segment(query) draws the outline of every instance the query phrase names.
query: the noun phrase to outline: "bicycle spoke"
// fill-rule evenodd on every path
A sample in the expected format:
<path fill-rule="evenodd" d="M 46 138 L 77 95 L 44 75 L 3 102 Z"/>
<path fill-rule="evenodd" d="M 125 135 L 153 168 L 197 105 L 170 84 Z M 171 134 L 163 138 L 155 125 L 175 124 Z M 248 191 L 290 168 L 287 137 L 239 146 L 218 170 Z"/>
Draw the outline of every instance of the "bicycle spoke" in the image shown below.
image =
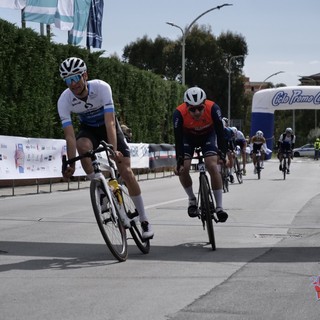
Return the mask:
<path fill-rule="evenodd" d="M 100 180 L 92 179 L 90 186 L 90 192 L 92 205 L 97 222 L 102 235 L 109 249 L 114 256 L 120 261 L 125 261 L 128 255 L 127 248 L 126 231 L 122 224 L 115 206 L 112 207 L 111 201 L 117 201 L 114 199 L 108 199 L 107 196 L 101 198 L 102 188 L 102 184 Z M 115 210 L 114 212 L 113 207 Z"/>

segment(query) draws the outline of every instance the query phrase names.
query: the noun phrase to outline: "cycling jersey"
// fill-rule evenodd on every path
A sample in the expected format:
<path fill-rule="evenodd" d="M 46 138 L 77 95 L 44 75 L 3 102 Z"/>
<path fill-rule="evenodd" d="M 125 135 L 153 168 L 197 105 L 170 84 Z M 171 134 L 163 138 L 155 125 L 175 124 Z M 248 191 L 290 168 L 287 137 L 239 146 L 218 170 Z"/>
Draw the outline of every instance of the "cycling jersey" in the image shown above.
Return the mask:
<path fill-rule="evenodd" d="M 226 141 L 228 148 L 229 151 L 234 151 L 235 147 L 235 135 L 233 130 L 229 127 L 225 127 L 224 130 L 224 137 Z"/>
<path fill-rule="evenodd" d="M 258 150 L 261 150 L 262 146 L 266 146 L 266 141 L 264 137 L 254 136 L 251 138 L 252 150 L 255 153 L 257 153 Z"/>
<path fill-rule="evenodd" d="M 92 80 L 87 81 L 88 89 L 88 95 L 86 101 L 84 101 L 76 97 L 68 87 L 61 95 L 58 101 L 58 111 L 61 121 L 63 129 L 64 128 L 72 124 L 71 114 L 74 113 L 78 115 L 80 122 L 80 131 L 77 136 L 77 140 L 81 137 L 85 137 L 91 140 L 94 148 L 98 147 L 100 141 L 103 140 L 108 141 L 104 117 L 104 113 L 114 113 L 115 111 L 112 95 L 112 91 L 109 84 L 101 80 Z M 116 120 L 117 144 L 117 149 L 126 157 L 130 157 L 130 149 L 126 143 L 118 121 Z"/>
<path fill-rule="evenodd" d="M 282 133 L 278 141 L 278 146 L 280 149 L 282 153 L 286 151 L 290 151 L 294 148 L 295 140 L 296 139 L 295 135 L 291 134 L 288 135 L 284 133 L 283 135 Z"/>
<path fill-rule="evenodd" d="M 112 93 L 110 85 L 101 80 L 91 80 L 87 82 L 88 86 L 88 96 L 86 102 L 78 98 L 67 88 L 61 95 L 58 101 L 58 111 L 63 127 L 64 128 L 72 124 L 71 113 L 74 113 L 78 115 L 80 122 L 88 126 L 95 127 L 104 126 L 104 113 L 110 112 L 114 112 L 114 105 L 112 97 Z"/>
<path fill-rule="evenodd" d="M 205 100 L 204 109 L 199 120 L 195 120 L 191 115 L 185 102 L 183 103 L 176 108 L 173 115 L 174 129 L 176 154 L 176 158 L 184 158 L 185 154 L 188 157 L 192 157 L 194 148 L 200 146 L 202 147 L 205 156 L 214 155 L 218 153 L 217 142 L 219 149 L 226 154 L 227 149 L 224 137 L 223 126 L 220 107 L 214 102 L 209 100 Z"/>

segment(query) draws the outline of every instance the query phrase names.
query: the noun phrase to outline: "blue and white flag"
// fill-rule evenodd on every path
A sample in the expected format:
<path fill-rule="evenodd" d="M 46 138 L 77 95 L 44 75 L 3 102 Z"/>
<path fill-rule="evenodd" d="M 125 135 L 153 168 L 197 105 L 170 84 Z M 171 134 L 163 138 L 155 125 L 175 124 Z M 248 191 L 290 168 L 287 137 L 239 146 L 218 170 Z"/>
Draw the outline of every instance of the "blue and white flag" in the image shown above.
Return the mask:
<path fill-rule="evenodd" d="M 4 8 L 15 9 L 23 9 L 26 5 L 26 0 L 0 0 L 0 7 Z"/>
<path fill-rule="evenodd" d="M 87 31 L 87 48 L 91 47 L 96 48 L 101 48 L 102 44 L 102 25 L 103 11 L 104 1 L 102 0 L 92 0 L 89 16 L 88 20 Z"/>
<path fill-rule="evenodd" d="M 58 0 L 27 0 L 26 6 L 23 11 L 23 15 L 22 16 L 23 20 L 28 21 L 36 22 L 46 24 L 53 24 L 55 20 L 55 15 L 58 2 Z"/>
<path fill-rule="evenodd" d="M 81 42 L 86 32 L 87 23 L 90 9 L 91 5 L 91 0 L 74 0 L 74 24 L 72 29 L 69 33 L 68 40 L 68 44 L 77 45 Z"/>
<path fill-rule="evenodd" d="M 55 14 L 55 27 L 56 27 L 62 30 L 71 30 L 73 26 L 74 10 L 74 0 L 67 0 L 69 1 L 63 0 L 58 0 L 56 13 Z"/>

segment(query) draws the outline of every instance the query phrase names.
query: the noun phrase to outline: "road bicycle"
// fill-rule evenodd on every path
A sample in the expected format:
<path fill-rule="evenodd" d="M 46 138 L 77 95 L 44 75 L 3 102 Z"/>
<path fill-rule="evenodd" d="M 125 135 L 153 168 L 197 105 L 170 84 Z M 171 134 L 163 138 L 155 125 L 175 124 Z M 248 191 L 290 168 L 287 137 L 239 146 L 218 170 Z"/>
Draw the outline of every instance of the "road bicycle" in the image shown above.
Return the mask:
<path fill-rule="evenodd" d="M 150 247 L 150 241 L 143 239 L 141 234 L 138 213 L 132 200 L 124 183 L 118 183 L 117 176 L 117 170 L 114 161 L 110 158 L 115 156 L 112 145 L 101 140 L 99 147 L 84 154 L 67 160 L 65 155 L 63 158 L 62 173 L 71 164 L 84 158 L 90 158 L 91 160 L 95 175 L 95 178 L 91 180 L 90 187 L 90 196 L 92 206 L 97 223 L 104 240 L 113 256 L 121 262 L 126 260 L 128 256 L 128 247 L 126 229 L 129 229 L 133 239 L 141 252 L 145 254 L 149 253 Z M 100 154 L 105 151 L 106 155 L 106 161 Z M 108 175 L 108 182 L 102 171 L 106 171 Z"/>
<path fill-rule="evenodd" d="M 283 174 L 283 178 L 285 181 L 286 177 L 286 176 L 289 170 L 288 167 L 288 162 L 290 157 L 291 159 L 291 152 L 289 151 L 285 151 L 282 155 L 282 160 L 280 164 L 281 166 L 281 170 Z"/>
<path fill-rule="evenodd" d="M 261 155 L 261 151 L 259 150 L 257 150 L 255 154 L 256 162 L 255 169 L 258 179 L 262 178 L 261 177 L 262 165 Z"/>
<path fill-rule="evenodd" d="M 222 163 L 221 165 L 220 163 L 220 172 L 222 181 L 223 189 L 224 193 L 229 192 L 229 187 L 230 175 L 229 168 L 224 164 L 226 163 Z"/>
<path fill-rule="evenodd" d="M 234 172 L 236 175 L 237 179 L 240 185 L 241 184 L 243 183 L 243 172 L 240 166 L 240 162 L 239 161 L 238 156 L 240 153 L 241 152 L 239 146 L 237 146 L 235 151 L 234 160 Z"/>
<path fill-rule="evenodd" d="M 218 222 L 218 218 L 215 215 L 215 204 L 212 193 L 208 177 L 206 173 L 206 169 L 203 156 L 200 148 L 195 148 L 196 157 L 192 157 L 198 161 L 196 169 L 199 173 L 199 189 L 197 202 L 198 206 L 198 218 L 202 220 L 203 230 L 207 230 L 208 237 L 212 250 L 216 249 L 215 237 L 213 225 L 213 221 Z"/>

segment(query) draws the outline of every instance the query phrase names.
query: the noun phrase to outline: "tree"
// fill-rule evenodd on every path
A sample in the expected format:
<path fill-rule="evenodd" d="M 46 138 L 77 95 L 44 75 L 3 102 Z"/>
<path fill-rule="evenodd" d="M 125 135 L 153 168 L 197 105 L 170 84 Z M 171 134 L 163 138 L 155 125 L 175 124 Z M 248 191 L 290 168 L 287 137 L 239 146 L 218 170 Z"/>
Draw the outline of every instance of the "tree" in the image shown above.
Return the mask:
<path fill-rule="evenodd" d="M 198 26 L 196 23 L 191 29 L 186 37 L 185 50 L 186 61 L 185 62 L 186 84 L 189 87 L 197 85 L 205 90 L 209 99 L 212 99 L 219 104 L 224 114 L 227 114 L 228 86 L 228 57 L 235 55 L 247 55 L 247 45 L 243 36 L 228 32 L 222 34 L 217 38 L 213 35 L 210 26 Z M 153 41 L 146 36 L 131 43 L 124 48 L 123 61 L 139 68 L 157 73 L 170 80 L 181 80 L 181 76 L 182 36 L 175 41 L 170 40 L 159 36 Z M 243 119 L 244 87 L 242 72 L 243 63 L 233 66 L 232 87 L 232 100 L 238 107 L 235 115 Z"/>

